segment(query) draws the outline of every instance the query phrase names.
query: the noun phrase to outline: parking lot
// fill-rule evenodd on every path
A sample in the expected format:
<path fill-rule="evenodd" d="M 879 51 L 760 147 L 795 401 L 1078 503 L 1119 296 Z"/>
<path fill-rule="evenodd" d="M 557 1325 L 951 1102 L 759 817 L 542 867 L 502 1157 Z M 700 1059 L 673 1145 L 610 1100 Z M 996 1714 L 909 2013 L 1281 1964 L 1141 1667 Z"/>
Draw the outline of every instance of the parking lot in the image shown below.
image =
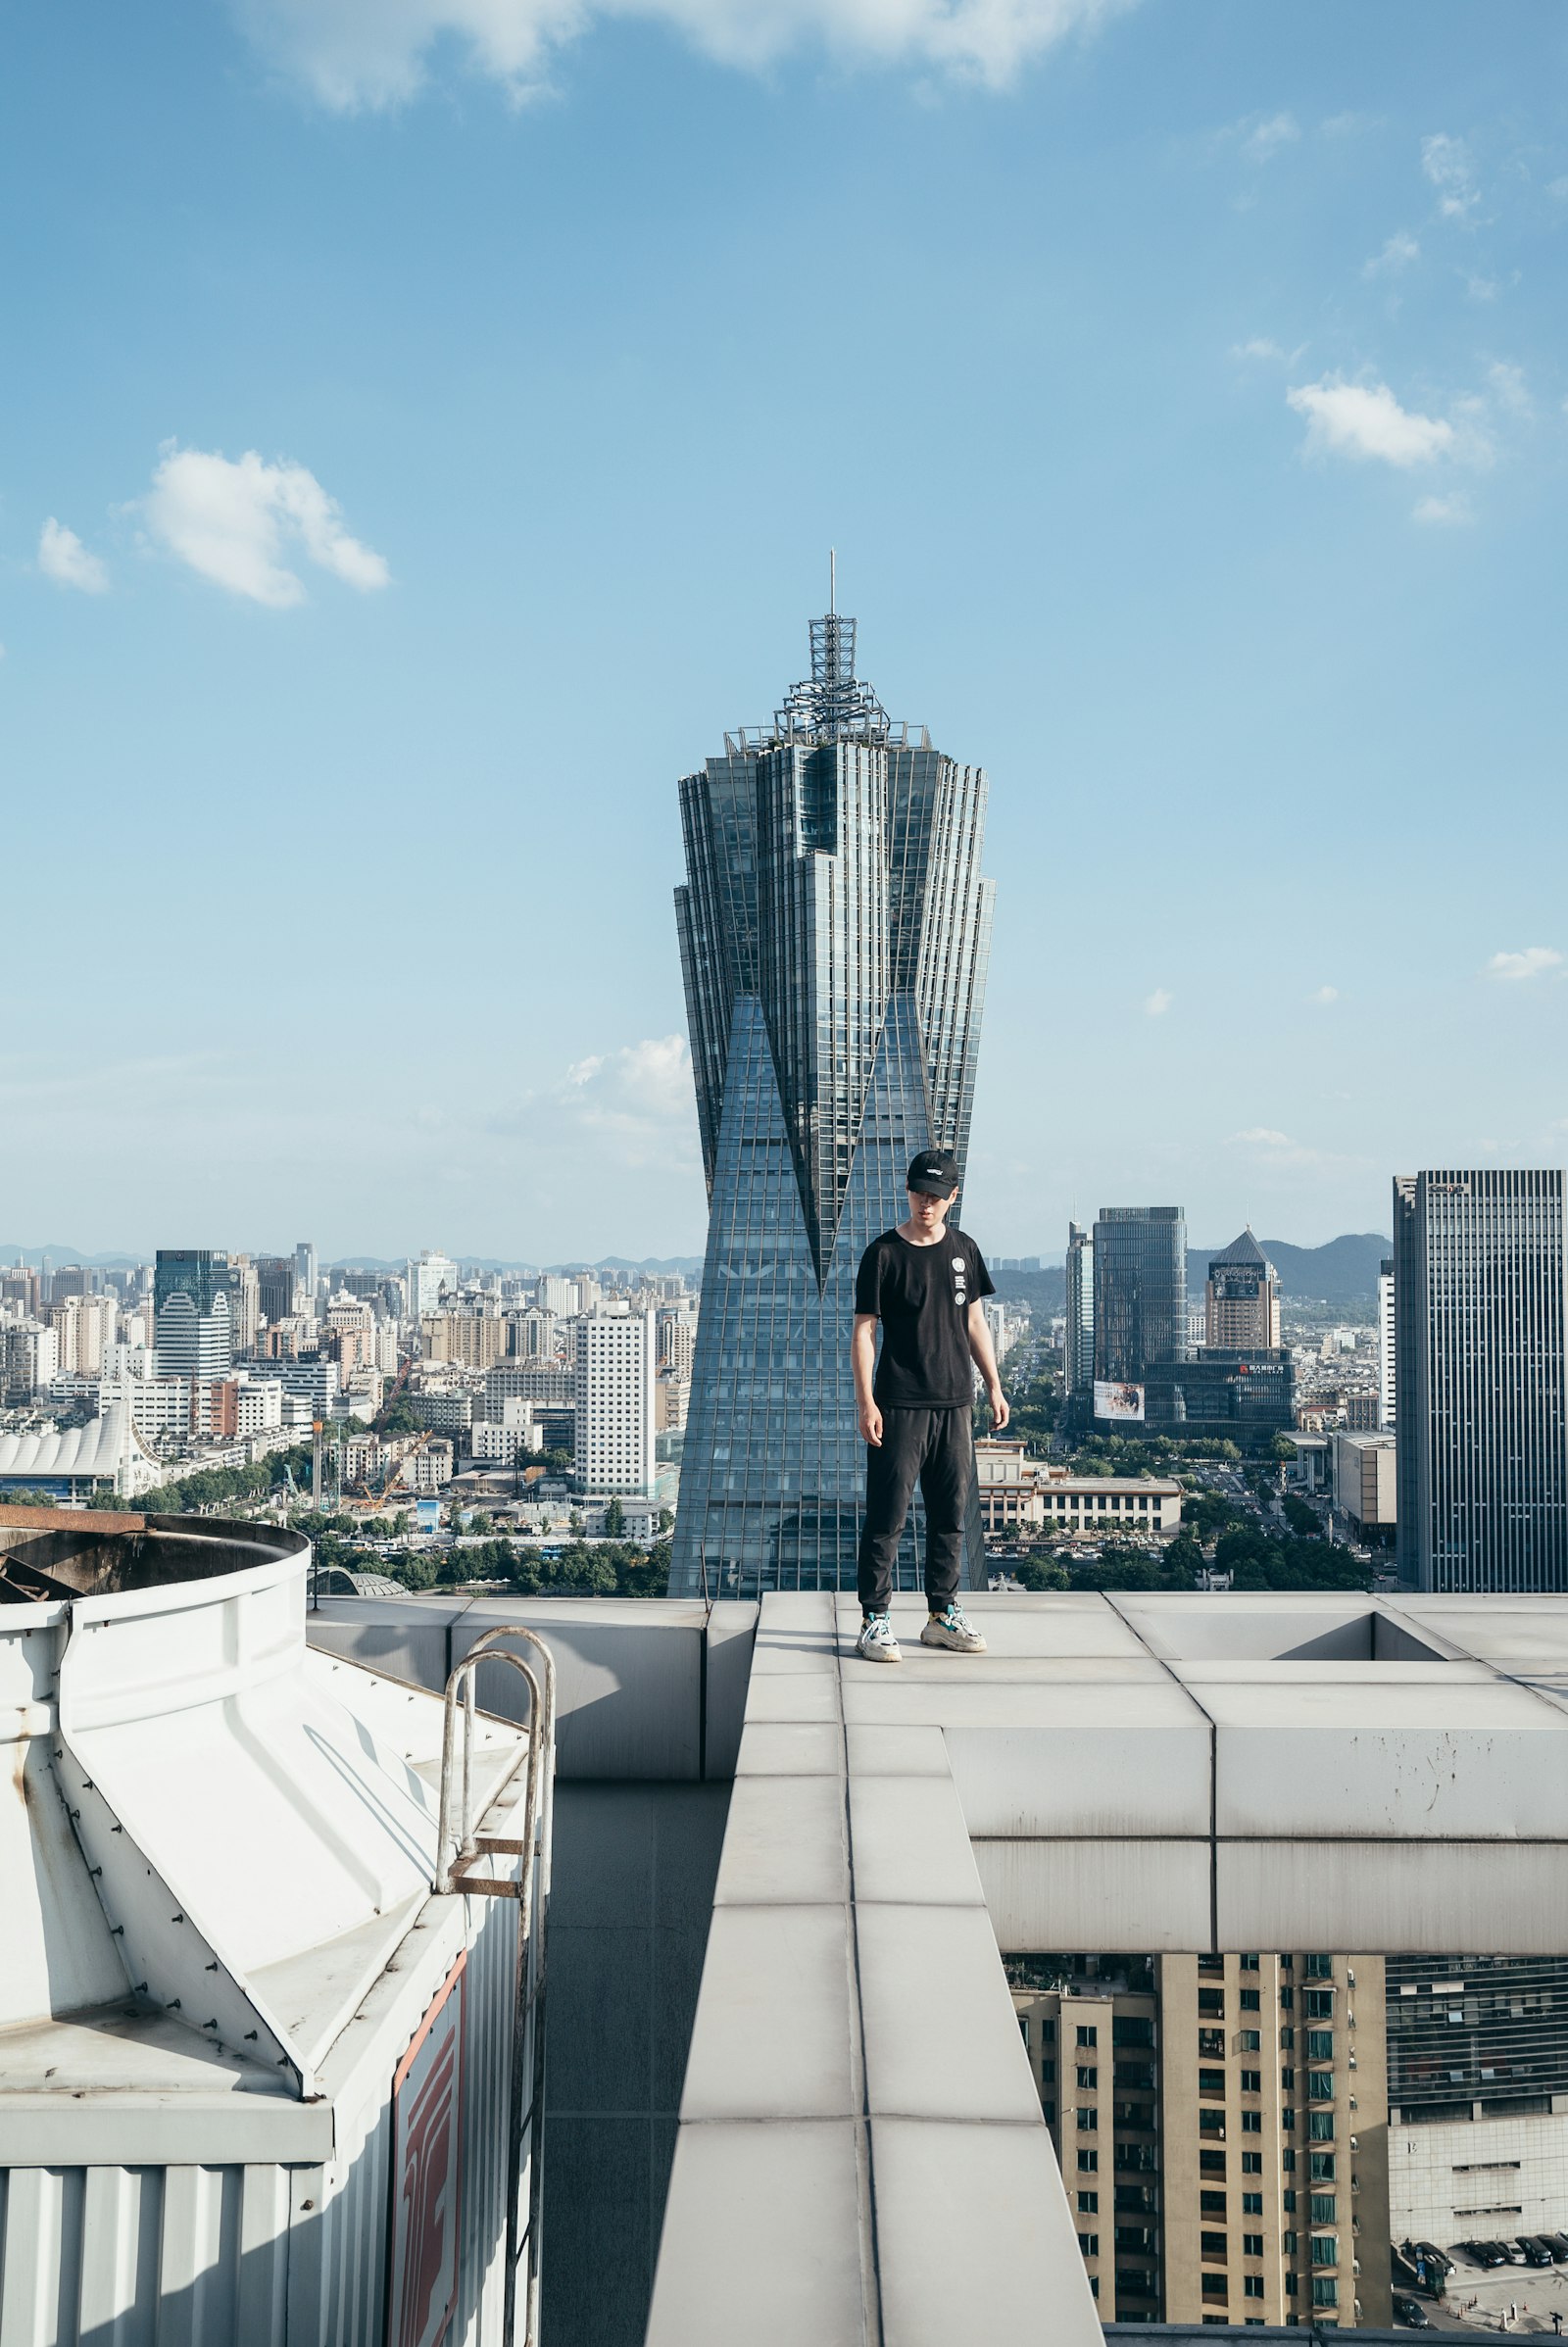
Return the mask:
<path fill-rule="evenodd" d="M 1457 2248 L 1450 2250 L 1455 2271 L 1448 2276 L 1446 2301 L 1438 2304 L 1423 2300 L 1432 2329 L 1475 2335 L 1518 2335 L 1539 2334 L 1553 2335 L 1553 2313 L 1561 2317 L 1564 2336 L 1568 2336 L 1568 2264 L 1545 2268 L 1512 2265 L 1486 2271 L 1472 2265 Z M 1518 2307 L 1516 2320 L 1506 2320 L 1511 2304 Z"/>

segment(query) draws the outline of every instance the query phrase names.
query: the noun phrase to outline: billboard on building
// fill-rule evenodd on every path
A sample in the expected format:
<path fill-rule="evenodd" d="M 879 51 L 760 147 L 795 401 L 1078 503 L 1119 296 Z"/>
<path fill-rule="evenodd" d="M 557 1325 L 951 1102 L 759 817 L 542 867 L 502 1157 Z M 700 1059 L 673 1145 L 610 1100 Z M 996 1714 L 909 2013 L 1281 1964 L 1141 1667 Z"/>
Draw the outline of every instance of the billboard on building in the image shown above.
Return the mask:
<path fill-rule="evenodd" d="M 1144 1422 L 1146 1417 L 1145 1389 L 1142 1385 L 1096 1380 L 1094 1384 L 1094 1414 L 1096 1418 L 1119 1422 Z"/>

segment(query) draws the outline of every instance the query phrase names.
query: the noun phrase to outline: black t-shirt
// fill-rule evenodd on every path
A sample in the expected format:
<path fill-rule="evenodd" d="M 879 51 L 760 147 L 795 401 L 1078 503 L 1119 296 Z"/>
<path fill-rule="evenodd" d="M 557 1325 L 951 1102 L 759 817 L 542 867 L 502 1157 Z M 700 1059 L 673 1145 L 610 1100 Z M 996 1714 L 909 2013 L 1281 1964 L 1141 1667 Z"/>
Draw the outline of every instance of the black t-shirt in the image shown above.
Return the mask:
<path fill-rule="evenodd" d="M 935 1246 L 912 1245 L 895 1229 L 880 1235 L 865 1250 L 858 1271 L 855 1313 L 875 1314 L 882 1323 L 882 1346 L 874 1382 L 874 1397 L 882 1406 L 939 1408 L 969 1404 L 974 1388 L 967 1333 L 968 1305 L 996 1292 L 977 1246 L 965 1233 L 949 1228 Z"/>

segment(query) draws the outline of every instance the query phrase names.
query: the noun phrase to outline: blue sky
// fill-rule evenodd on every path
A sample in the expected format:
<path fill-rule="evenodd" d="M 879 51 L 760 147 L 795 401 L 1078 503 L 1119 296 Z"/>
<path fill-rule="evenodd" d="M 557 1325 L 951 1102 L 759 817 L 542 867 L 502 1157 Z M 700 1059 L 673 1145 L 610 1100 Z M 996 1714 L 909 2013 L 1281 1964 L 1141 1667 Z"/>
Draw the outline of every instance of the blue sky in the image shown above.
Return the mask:
<path fill-rule="evenodd" d="M 830 544 L 880 697 L 990 772 L 998 922 L 970 1166 L 968 1220 L 998 1251 L 1058 1251 L 1070 1210 L 1178 1200 L 1204 1242 L 1242 1224 L 1304 1243 L 1386 1224 L 1390 1173 L 1435 1162 L 1560 1162 L 1568 1140 L 1563 644 L 1568 370 L 1568 19 L 1535 6 L 1048 0 L 262 0 L 13 11 L 0 52 L 5 359 L 0 370 L 0 704 L 6 972 L 0 1051 L 0 1239 L 104 1247 L 293 1242 L 389 1254 L 425 1245 L 513 1256 L 696 1251 L 706 1228 L 669 891 L 680 875 L 674 781 L 801 673 Z"/>

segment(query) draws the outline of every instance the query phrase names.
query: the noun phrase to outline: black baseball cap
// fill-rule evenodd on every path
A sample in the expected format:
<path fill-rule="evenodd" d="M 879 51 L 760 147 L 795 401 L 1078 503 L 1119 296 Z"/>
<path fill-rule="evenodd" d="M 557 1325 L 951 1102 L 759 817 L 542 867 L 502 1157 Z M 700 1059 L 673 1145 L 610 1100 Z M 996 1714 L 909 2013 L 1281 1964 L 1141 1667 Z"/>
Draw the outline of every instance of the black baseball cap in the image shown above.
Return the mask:
<path fill-rule="evenodd" d="M 938 1149 L 925 1149 L 916 1155 L 909 1166 L 906 1178 L 906 1188 L 909 1192 L 946 1197 L 950 1196 L 959 1183 L 959 1170 L 956 1158 L 950 1152 Z"/>

